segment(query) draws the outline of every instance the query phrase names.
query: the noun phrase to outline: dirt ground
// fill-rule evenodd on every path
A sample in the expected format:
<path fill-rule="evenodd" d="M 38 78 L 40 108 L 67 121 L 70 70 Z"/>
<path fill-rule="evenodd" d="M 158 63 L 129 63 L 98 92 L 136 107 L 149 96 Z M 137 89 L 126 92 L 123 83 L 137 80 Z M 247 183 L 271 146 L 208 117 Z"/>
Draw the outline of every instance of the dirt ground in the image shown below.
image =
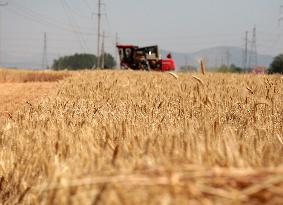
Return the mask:
<path fill-rule="evenodd" d="M 4 122 L 7 118 L 22 107 L 28 105 L 28 103 L 34 103 L 39 101 L 51 94 L 57 83 L 53 82 L 42 82 L 40 83 L 0 83 L 0 124 Z"/>

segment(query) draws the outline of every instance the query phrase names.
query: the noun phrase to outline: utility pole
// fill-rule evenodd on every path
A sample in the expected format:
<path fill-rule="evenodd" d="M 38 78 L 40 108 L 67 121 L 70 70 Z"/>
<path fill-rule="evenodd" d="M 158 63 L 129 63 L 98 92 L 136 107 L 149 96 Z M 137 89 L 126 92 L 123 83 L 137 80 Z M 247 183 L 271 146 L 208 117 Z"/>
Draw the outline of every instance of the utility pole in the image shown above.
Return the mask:
<path fill-rule="evenodd" d="M 115 47 L 115 53 L 116 57 L 115 55 L 116 62 L 117 66 L 116 64 L 117 68 L 120 68 L 119 53 L 118 48 L 117 50 L 117 46 L 119 43 L 119 37 L 117 32 L 116 32 Z"/>
<path fill-rule="evenodd" d="M 249 62 L 249 66 L 250 68 L 252 67 L 256 67 L 258 63 L 258 59 L 257 48 L 256 26 L 253 27 L 252 38 L 250 52 Z"/>
<path fill-rule="evenodd" d="M 47 35 L 45 31 L 44 36 L 43 49 L 42 64 L 42 69 L 47 69 L 48 67 L 47 51 Z"/>
<path fill-rule="evenodd" d="M 101 58 L 100 51 L 100 37 L 101 21 L 101 17 L 102 15 L 101 10 L 102 4 L 101 0 L 98 0 L 98 11 L 97 15 L 98 19 L 97 20 L 97 59 L 96 68 L 99 68 L 101 66 L 100 63 L 100 56 Z"/>
<path fill-rule="evenodd" d="M 2 32 L 1 31 L 3 29 L 0 29 L 0 64 L 1 66 L 2 61 L 1 63 L 2 59 L 2 50 L 1 47 L 2 49 L 1 35 Z M 0 5 L 1 7 L 9 5 L 8 4 L 8 2 L 6 2 L 0 1 Z M 0 26 L 1 28 L 1 15 L 0 17 Z"/>
<path fill-rule="evenodd" d="M 101 68 L 104 69 L 105 65 L 105 32 L 103 32 L 102 38 L 101 53 Z"/>
<path fill-rule="evenodd" d="M 243 63 L 242 65 L 244 69 L 245 70 L 249 69 L 247 68 L 248 58 L 248 31 L 245 32 L 244 44 L 243 59 Z"/>

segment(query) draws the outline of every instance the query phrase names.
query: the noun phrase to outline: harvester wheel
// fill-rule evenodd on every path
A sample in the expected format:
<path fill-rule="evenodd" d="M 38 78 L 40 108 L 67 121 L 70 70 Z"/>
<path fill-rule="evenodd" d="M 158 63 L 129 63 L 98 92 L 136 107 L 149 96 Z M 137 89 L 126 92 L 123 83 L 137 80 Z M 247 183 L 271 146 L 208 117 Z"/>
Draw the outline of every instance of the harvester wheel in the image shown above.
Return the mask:
<path fill-rule="evenodd" d="M 143 61 L 138 64 L 138 69 L 141 70 L 149 71 L 150 69 L 150 67 L 148 61 Z"/>
<path fill-rule="evenodd" d="M 144 69 L 142 70 L 150 71 L 150 66 L 148 61 L 146 60 L 144 63 Z"/>

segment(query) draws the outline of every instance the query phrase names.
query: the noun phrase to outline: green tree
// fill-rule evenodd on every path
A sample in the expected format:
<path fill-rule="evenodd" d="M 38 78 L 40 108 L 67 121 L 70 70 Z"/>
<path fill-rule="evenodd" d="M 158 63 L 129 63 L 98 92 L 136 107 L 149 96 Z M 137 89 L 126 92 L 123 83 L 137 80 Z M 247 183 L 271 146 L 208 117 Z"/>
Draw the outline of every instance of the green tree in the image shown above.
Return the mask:
<path fill-rule="evenodd" d="M 230 67 L 231 72 L 235 73 L 239 73 L 243 72 L 243 69 L 242 68 L 237 66 L 233 64 L 231 64 Z"/>
<path fill-rule="evenodd" d="M 61 57 L 58 59 L 54 60 L 52 68 L 55 70 L 59 70 L 66 69 L 73 70 L 88 69 L 92 68 L 96 63 L 96 56 L 91 54 L 75 54 L 73 55 Z"/>
<path fill-rule="evenodd" d="M 114 68 L 112 67 L 116 66 L 116 61 L 115 61 L 113 56 L 111 54 L 107 53 L 105 53 L 104 56 L 104 68 L 107 69 Z M 101 58 L 102 60 L 102 55 Z"/>
<path fill-rule="evenodd" d="M 281 55 L 276 56 L 270 66 L 268 70 L 268 73 L 272 74 L 273 73 L 283 73 L 283 54 L 279 54 Z"/>
<path fill-rule="evenodd" d="M 225 66 L 227 65 L 223 65 L 220 67 L 215 69 L 216 72 L 227 73 L 239 73 L 243 72 L 243 69 L 233 64 L 231 64 L 230 67 Z"/>

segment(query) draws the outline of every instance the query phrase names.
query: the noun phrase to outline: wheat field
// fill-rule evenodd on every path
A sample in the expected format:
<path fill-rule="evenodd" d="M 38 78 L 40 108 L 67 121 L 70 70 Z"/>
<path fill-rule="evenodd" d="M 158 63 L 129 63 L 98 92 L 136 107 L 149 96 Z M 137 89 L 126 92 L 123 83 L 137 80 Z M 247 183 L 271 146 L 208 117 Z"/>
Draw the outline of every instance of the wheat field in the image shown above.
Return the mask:
<path fill-rule="evenodd" d="M 28 70 L 24 70 L 10 69 L 0 68 L 0 83 L 18 83 L 37 82 L 53 82 L 61 80 L 72 75 L 72 71 L 67 71 L 53 72 L 49 70 L 40 71 Z"/>
<path fill-rule="evenodd" d="M 168 73 L 121 71 L 82 71 L 60 81 L 56 87 L 53 94 L 36 103 L 27 103 L 17 110 L 0 125 L 0 204 L 107 204 L 159 204 L 163 205 L 202 204 L 283 204 L 283 78 L 279 75 L 223 74 L 199 74 L 179 73 L 175 76 Z"/>

